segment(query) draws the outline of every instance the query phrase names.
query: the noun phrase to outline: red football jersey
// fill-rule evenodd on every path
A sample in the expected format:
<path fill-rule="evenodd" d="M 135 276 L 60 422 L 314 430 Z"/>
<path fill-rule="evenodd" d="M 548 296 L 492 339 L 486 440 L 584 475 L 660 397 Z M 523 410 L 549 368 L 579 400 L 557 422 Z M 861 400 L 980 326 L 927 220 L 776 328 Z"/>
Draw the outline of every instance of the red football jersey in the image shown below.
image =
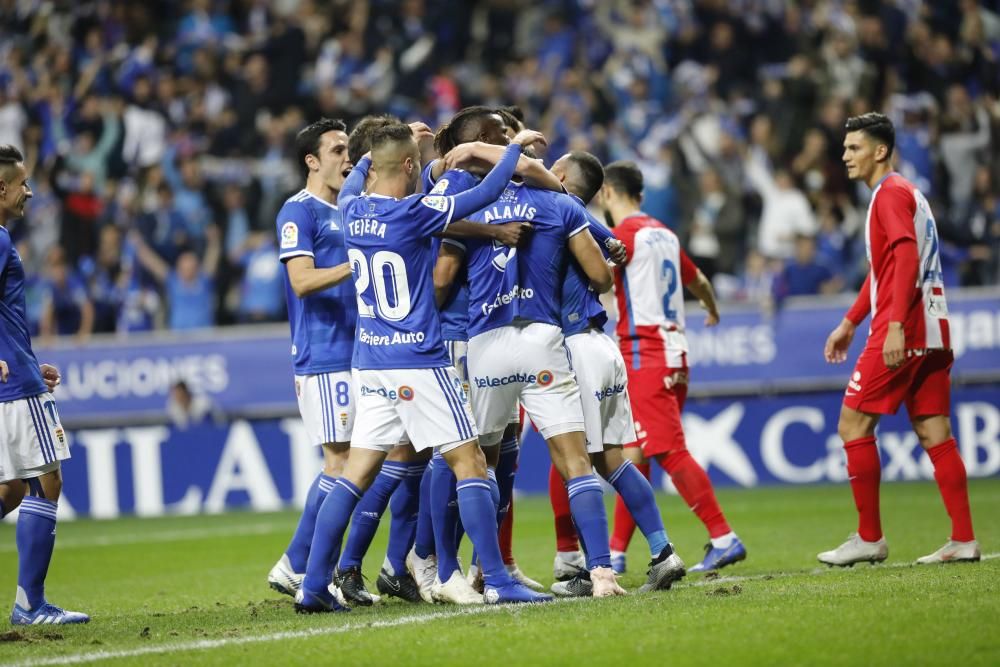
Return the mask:
<path fill-rule="evenodd" d="M 919 266 L 914 283 L 903 296 L 906 300 L 905 309 L 895 312 L 905 312 L 903 323 L 907 350 L 950 348 L 949 331 L 936 225 L 927 200 L 912 183 L 896 173 L 890 173 L 874 189 L 869 206 L 865 226 L 866 249 L 871 268 L 869 282 L 872 317 L 867 345 L 882 348 L 897 296 L 893 289 L 894 277 L 897 270 L 897 258 L 892 249 L 902 240 L 916 241 Z"/>
<path fill-rule="evenodd" d="M 684 332 L 684 304 L 682 287 L 696 278 L 698 269 L 680 246 L 677 236 L 661 222 L 642 213 L 636 213 L 625 218 L 612 230 L 616 238 L 623 242 L 627 251 L 627 263 L 615 272 L 616 296 L 619 314 L 617 334 L 622 353 L 629 368 L 680 368 L 686 366 L 687 341 Z"/>

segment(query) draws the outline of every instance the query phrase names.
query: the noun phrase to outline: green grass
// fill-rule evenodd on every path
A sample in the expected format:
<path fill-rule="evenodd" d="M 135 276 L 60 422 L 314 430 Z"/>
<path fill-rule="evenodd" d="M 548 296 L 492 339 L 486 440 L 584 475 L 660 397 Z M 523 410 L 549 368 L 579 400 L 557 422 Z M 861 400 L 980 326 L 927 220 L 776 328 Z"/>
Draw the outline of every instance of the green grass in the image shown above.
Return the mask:
<path fill-rule="evenodd" d="M 266 589 L 265 575 L 284 547 L 296 519 L 295 513 L 80 522 L 62 524 L 47 589 L 53 602 L 93 614 L 89 626 L 19 629 L 0 640 L 0 663 L 24 664 L 128 651 L 111 661 L 124 664 L 319 664 L 494 665 L 590 664 L 727 665 L 820 664 L 841 665 L 998 664 L 1000 652 L 996 621 L 1000 608 L 1000 557 L 974 565 L 914 567 L 907 563 L 941 545 L 949 528 L 933 483 L 883 485 L 883 518 L 891 549 L 889 565 L 841 570 L 818 569 L 814 554 L 839 543 L 853 527 L 853 509 L 848 486 L 757 489 L 720 492 L 722 505 L 751 552 L 749 558 L 714 581 L 692 575 L 669 592 L 608 600 L 581 600 L 528 608 L 475 608 L 470 614 L 458 608 L 390 602 L 349 614 L 297 616 L 289 600 Z M 554 544 L 547 498 L 527 498 L 518 502 L 515 547 L 522 568 L 531 576 L 549 582 Z M 986 554 L 1000 551 L 1000 480 L 973 481 L 970 490 L 978 536 Z M 697 562 L 706 535 L 677 497 L 660 498 L 670 533 L 686 563 Z M 0 590 L 14 592 L 16 567 L 13 526 L 0 525 Z M 642 582 L 647 555 L 640 535 L 629 554 L 631 570 L 622 583 L 632 590 Z M 381 531 L 365 564 L 373 581 L 386 543 Z"/>

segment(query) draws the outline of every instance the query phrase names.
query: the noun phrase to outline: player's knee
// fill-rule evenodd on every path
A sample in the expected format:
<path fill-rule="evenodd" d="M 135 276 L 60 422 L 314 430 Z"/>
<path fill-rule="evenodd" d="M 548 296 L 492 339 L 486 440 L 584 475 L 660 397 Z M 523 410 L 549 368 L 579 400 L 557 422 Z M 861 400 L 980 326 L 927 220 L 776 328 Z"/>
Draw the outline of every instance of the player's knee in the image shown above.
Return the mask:
<path fill-rule="evenodd" d="M 58 468 L 45 474 L 38 478 L 38 481 L 45 499 L 55 502 L 60 498 L 63 484 L 61 474 L 61 470 Z"/>
<path fill-rule="evenodd" d="M 471 478 L 486 478 L 486 459 L 482 450 L 476 443 L 472 441 L 444 454 L 446 461 L 459 481 Z"/>
<path fill-rule="evenodd" d="M 874 434 L 874 422 L 863 413 L 850 409 L 845 406 L 841 411 L 838 423 L 838 433 L 840 437 L 845 443 L 862 438 L 869 437 Z"/>
<path fill-rule="evenodd" d="M 936 415 L 925 417 L 916 417 L 911 420 L 912 426 L 922 446 L 927 449 L 942 443 L 952 438 L 952 431 L 949 416 Z"/>

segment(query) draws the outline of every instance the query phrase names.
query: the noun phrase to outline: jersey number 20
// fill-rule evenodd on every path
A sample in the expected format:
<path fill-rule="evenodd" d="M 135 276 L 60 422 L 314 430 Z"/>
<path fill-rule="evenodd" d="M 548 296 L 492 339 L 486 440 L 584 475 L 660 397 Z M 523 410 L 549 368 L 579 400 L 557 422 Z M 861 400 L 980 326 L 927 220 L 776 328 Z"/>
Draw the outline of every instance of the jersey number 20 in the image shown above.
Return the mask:
<path fill-rule="evenodd" d="M 359 249 L 349 249 L 348 254 L 355 277 L 355 285 L 358 298 L 359 316 L 374 318 L 376 307 L 380 318 L 391 321 L 401 321 L 411 312 L 411 301 L 405 263 L 399 254 L 389 251 L 379 251 L 372 255 L 370 263 Z M 375 306 L 367 305 L 361 297 L 371 285 L 375 298 Z M 391 289 L 392 303 L 389 298 Z"/>

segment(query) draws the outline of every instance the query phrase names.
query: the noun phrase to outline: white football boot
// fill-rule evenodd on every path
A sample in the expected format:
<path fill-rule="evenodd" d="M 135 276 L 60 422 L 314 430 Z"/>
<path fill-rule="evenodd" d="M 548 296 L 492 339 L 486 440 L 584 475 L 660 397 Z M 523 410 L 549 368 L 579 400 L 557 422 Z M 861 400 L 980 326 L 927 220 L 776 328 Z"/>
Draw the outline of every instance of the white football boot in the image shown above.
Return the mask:
<path fill-rule="evenodd" d="M 270 587 L 280 593 L 294 597 L 301 587 L 304 574 L 295 573 L 286 554 L 283 554 L 277 563 L 273 566 L 268 575 L 267 580 Z"/>
<path fill-rule="evenodd" d="M 514 580 L 531 589 L 538 591 L 544 591 L 545 589 L 541 583 L 530 578 L 522 572 L 516 563 L 505 564 L 505 566 L 508 572 Z"/>
<path fill-rule="evenodd" d="M 462 605 L 485 604 L 484 598 L 482 593 L 476 591 L 468 582 L 460 570 L 455 570 L 447 581 L 443 584 L 437 581 L 433 588 L 433 597 L 436 602 L 457 604 Z"/>
<path fill-rule="evenodd" d="M 428 603 L 434 603 L 433 592 L 433 587 L 435 583 L 437 572 L 437 561 L 436 556 L 432 554 L 426 558 L 420 558 L 412 547 L 406 558 L 406 567 L 416 583 L 422 600 Z"/>
<path fill-rule="evenodd" d="M 557 552 L 554 559 L 553 572 L 553 578 L 557 581 L 568 581 L 578 575 L 581 570 L 586 571 L 586 561 L 581 551 L 576 551 L 572 552 Z"/>
<path fill-rule="evenodd" d="M 884 561 L 888 556 L 888 547 L 884 536 L 875 542 L 868 542 L 860 538 L 857 533 L 852 533 L 845 542 L 833 550 L 823 552 L 817 555 L 818 561 L 831 566 L 846 566 L 853 567 L 854 563 L 869 562 L 873 564 Z"/>
<path fill-rule="evenodd" d="M 916 564 L 928 564 L 958 562 L 977 562 L 981 560 L 981 552 L 979 546 L 978 541 L 961 542 L 949 540 L 946 544 L 931 554 L 917 559 Z"/>

